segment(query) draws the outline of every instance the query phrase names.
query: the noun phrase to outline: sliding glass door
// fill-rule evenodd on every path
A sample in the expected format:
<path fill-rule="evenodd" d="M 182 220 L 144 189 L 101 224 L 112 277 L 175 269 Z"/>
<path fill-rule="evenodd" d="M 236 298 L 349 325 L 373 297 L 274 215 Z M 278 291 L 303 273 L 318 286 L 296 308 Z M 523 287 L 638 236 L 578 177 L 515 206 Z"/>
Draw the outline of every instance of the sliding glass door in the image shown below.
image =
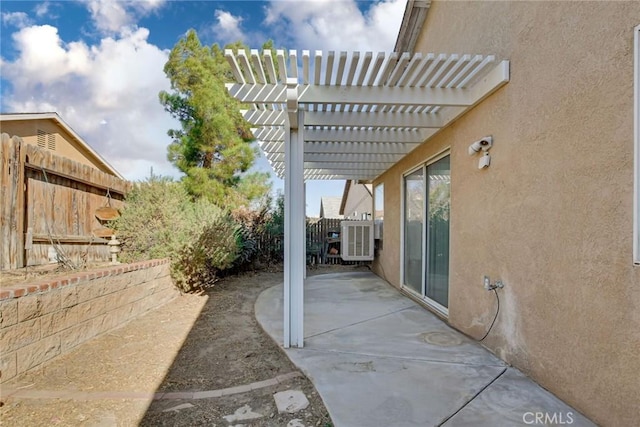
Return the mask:
<path fill-rule="evenodd" d="M 450 223 L 449 219 L 450 205 L 450 157 L 447 156 L 427 166 L 428 193 L 427 214 L 427 236 L 425 296 L 443 306 L 448 308 L 449 260 L 449 229 Z"/>
<path fill-rule="evenodd" d="M 450 159 L 447 155 L 408 174 L 404 180 L 404 286 L 424 299 L 438 310 L 446 313 L 448 306 L 449 265 Z"/>
<path fill-rule="evenodd" d="M 415 292 L 422 293 L 423 285 L 423 262 L 422 258 L 423 248 L 424 208 L 424 174 L 423 167 L 405 177 L 404 192 L 404 207 L 405 211 L 404 232 L 404 272 L 404 284 Z"/>

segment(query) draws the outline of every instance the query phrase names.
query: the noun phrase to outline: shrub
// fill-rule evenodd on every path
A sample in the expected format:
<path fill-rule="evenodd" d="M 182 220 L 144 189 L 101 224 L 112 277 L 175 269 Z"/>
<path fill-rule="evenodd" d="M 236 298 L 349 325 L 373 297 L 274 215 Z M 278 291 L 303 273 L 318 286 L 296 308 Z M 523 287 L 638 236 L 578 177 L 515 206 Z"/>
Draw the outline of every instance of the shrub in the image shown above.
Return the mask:
<path fill-rule="evenodd" d="M 283 247 L 282 243 L 284 203 L 282 195 L 278 195 L 274 208 L 271 197 L 265 197 L 256 209 L 240 208 L 233 210 L 232 216 L 239 226 L 237 233 L 237 239 L 239 247 L 239 253 L 231 271 L 234 272 L 250 268 L 254 269 L 266 264 L 281 262 L 283 258 Z"/>
<path fill-rule="evenodd" d="M 179 288 L 187 292 L 213 283 L 220 272 L 230 267 L 238 255 L 237 233 L 238 227 L 234 222 L 223 210 L 204 199 L 193 201 L 181 183 L 164 178 L 152 177 L 148 181 L 139 183 L 134 188 L 127 196 L 121 216 L 111 224 L 122 243 L 121 261 L 126 262 L 157 258 L 170 258 L 172 275 Z"/>
<path fill-rule="evenodd" d="M 269 264 L 283 260 L 282 236 L 283 232 L 284 198 L 279 194 L 274 207 L 270 197 L 266 197 L 256 209 L 239 208 L 229 213 L 203 198 L 194 201 L 181 182 L 175 182 L 166 178 L 153 177 L 148 180 L 137 184 L 127 197 L 120 217 L 111 224 L 122 244 L 121 261 L 128 262 L 157 258 L 170 258 L 172 276 L 179 289 L 186 292 L 203 289 L 212 285 L 223 275 L 235 273 L 250 268 L 254 269 L 264 263 Z"/>
<path fill-rule="evenodd" d="M 232 267 L 234 262 L 237 258 L 240 250 L 237 235 L 239 227 L 229 216 L 221 213 L 214 219 L 205 225 L 197 239 L 192 243 L 184 246 L 177 255 L 177 259 L 172 265 L 172 275 L 178 287 L 185 292 L 204 289 L 211 286 L 219 279 L 220 273 Z"/>
<path fill-rule="evenodd" d="M 284 195 L 280 192 L 275 199 L 275 206 L 272 212 L 271 217 L 266 227 L 265 240 L 265 245 L 268 249 L 268 254 L 270 262 L 282 262 L 284 259 Z"/>
<path fill-rule="evenodd" d="M 122 250 L 121 259 L 126 262 L 157 258 L 171 257 L 179 251 L 184 245 L 197 237 L 200 226 L 199 222 L 205 220 L 208 209 L 193 203 L 181 184 L 165 178 L 151 178 L 145 182 L 137 183 L 133 189 L 126 197 L 125 206 L 121 211 L 121 216 L 111 224 L 122 243 Z"/>

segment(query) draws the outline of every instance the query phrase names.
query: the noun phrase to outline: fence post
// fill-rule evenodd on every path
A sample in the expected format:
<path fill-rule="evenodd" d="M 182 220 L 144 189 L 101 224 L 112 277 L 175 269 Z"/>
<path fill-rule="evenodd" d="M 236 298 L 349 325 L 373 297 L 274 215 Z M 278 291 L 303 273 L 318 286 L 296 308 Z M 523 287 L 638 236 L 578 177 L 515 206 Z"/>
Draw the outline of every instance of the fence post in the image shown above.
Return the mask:
<path fill-rule="evenodd" d="M 17 137 L 10 138 L 8 134 L 2 134 L 2 146 L 1 153 L 2 167 L 0 171 L 0 185 L 2 189 L 2 219 L 0 229 L 0 237 L 3 243 L 3 250 L 0 254 L 0 269 L 12 269 L 24 267 L 24 171 L 25 157 L 22 140 Z"/>

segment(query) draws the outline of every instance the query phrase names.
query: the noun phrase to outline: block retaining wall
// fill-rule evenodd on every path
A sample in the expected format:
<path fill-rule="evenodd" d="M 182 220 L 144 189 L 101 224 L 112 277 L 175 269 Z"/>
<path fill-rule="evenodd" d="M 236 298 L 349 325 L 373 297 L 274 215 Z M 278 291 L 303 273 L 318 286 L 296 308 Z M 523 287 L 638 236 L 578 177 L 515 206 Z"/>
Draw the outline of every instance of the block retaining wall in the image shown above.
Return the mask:
<path fill-rule="evenodd" d="M 112 330 L 150 310 L 166 303 L 179 294 L 170 277 L 168 260 L 152 260 L 131 264 L 125 264 L 29 283 L 12 286 L 0 289 L 0 382 L 4 382 L 67 353 L 77 346 L 101 334 Z"/>

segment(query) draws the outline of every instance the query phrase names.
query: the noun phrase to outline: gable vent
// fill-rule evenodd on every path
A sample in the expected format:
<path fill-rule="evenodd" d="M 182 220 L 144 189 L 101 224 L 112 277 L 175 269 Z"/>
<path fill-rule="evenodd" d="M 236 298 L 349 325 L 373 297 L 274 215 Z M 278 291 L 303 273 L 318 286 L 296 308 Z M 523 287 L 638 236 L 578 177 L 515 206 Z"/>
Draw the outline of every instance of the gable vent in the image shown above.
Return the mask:
<path fill-rule="evenodd" d="M 42 130 L 38 129 L 37 132 L 37 143 L 38 147 L 45 148 L 54 151 L 56 148 L 56 135 L 48 133 Z"/>
<path fill-rule="evenodd" d="M 50 150 L 55 150 L 56 148 L 56 135 L 54 134 L 48 134 L 47 139 L 47 148 Z"/>
<path fill-rule="evenodd" d="M 46 146 L 46 135 L 47 135 L 45 131 L 38 129 L 37 132 L 37 145 L 42 148 L 45 148 Z"/>

